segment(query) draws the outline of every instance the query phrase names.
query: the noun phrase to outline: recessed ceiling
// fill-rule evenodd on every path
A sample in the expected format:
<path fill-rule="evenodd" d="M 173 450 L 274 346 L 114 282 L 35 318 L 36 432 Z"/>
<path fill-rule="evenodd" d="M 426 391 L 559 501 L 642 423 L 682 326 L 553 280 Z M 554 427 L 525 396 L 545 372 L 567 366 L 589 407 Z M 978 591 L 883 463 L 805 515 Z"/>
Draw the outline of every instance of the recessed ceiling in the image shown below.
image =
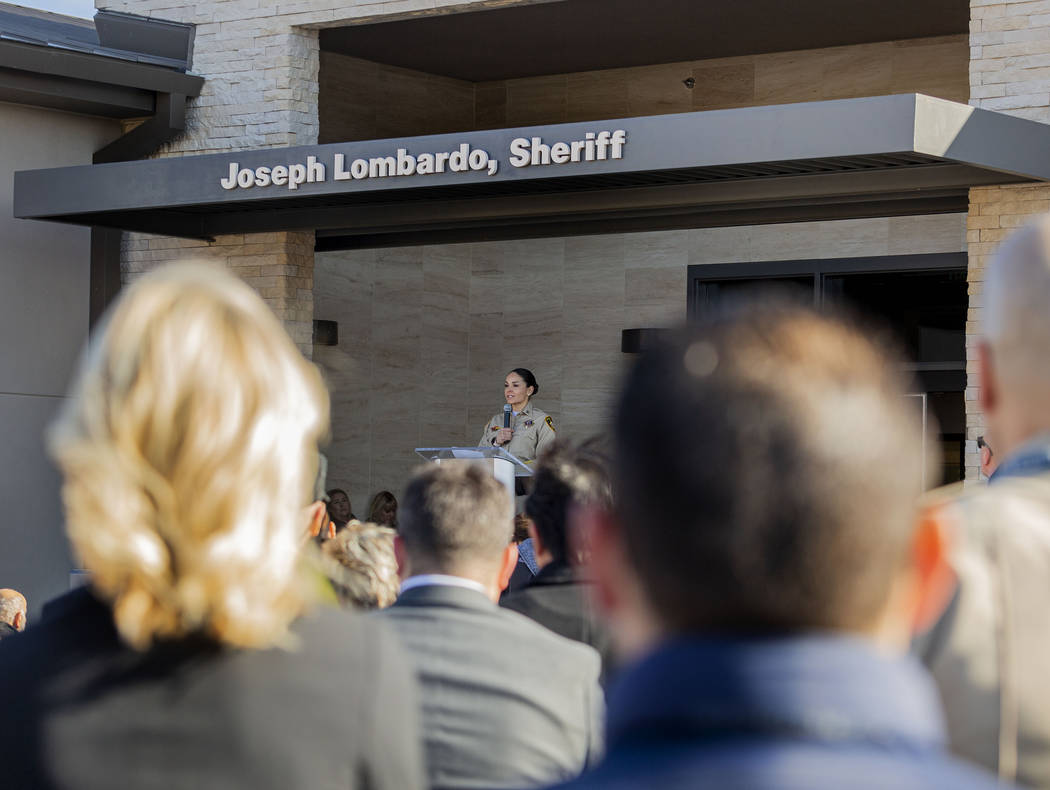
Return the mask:
<path fill-rule="evenodd" d="M 622 67 L 967 33 L 969 18 L 968 0 L 762 0 L 559 0 L 499 9 L 439 15 L 321 30 L 321 49 L 374 61 L 475 82 Z"/>

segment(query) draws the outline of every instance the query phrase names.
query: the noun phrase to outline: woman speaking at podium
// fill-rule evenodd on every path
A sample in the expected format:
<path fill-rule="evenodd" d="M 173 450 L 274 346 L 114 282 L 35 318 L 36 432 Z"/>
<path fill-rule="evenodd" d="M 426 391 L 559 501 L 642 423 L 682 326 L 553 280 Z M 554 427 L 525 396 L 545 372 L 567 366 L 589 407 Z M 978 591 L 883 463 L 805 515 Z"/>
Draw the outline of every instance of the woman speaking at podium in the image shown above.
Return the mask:
<path fill-rule="evenodd" d="M 531 398 L 539 392 L 539 386 L 532 372 L 524 368 L 515 368 L 507 374 L 504 384 L 505 405 L 503 411 L 495 414 L 485 428 L 478 445 L 502 447 L 525 463 L 531 464 L 545 447 L 556 437 L 551 417 L 531 403 Z"/>

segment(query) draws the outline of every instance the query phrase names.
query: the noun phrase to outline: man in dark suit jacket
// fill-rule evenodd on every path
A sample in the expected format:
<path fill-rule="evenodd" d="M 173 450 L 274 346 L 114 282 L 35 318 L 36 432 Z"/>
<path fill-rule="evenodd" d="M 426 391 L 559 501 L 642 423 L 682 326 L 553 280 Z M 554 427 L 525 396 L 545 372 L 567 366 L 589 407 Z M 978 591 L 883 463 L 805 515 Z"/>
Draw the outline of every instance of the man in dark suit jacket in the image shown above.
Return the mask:
<path fill-rule="evenodd" d="M 613 666 L 611 641 L 605 626 L 597 617 L 590 599 L 590 584 L 582 579 L 571 558 L 569 519 L 571 507 L 590 504 L 607 508 L 611 506 L 611 488 L 606 457 L 594 440 L 575 448 L 565 440 L 557 440 L 546 449 L 538 461 L 531 492 L 524 503 L 529 532 L 539 571 L 524 587 L 503 596 L 499 605 L 523 614 L 564 637 L 591 645 L 602 655 L 603 680 Z"/>
<path fill-rule="evenodd" d="M 410 482 L 401 503 L 401 520 L 395 546 L 404 581 L 396 604 L 375 614 L 395 628 L 416 667 L 421 686 L 423 734 L 431 788 L 518 788 L 535 786 L 574 776 L 598 758 L 603 701 L 598 682 L 600 659 L 593 649 L 558 636 L 521 615 L 500 608 L 495 604 L 516 563 L 509 498 L 501 484 L 473 464 L 444 464 L 427 468 Z"/>
<path fill-rule="evenodd" d="M 940 528 L 913 518 L 923 479 L 922 424 L 906 399 L 901 365 L 856 329 L 802 308 L 763 303 L 696 324 L 639 359 L 629 375 L 614 421 L 616 513 L 586 507 L 577 524 L 588 538 L 592 578 L 625 654 L 635 656 L 610 691 L 606 760 L 594 771 L 565 786 L 572 789 L 833 788 L 993 788 L 994 778 L 948 755 L 935 688 L 907 650 L 912 628 L 932 620 L 950 589 Z"/>
<path fill-rule="evenodd" d="M 110 608 L 84 587 L 65 595 L 53 618 L 0 645 L 0 742 L 6 747 L 0 785 L 19 790 L 71 790 L 75 788 L 184 788 L 188 790 L 281 790 L 329 787 L 399 790 L 423 787 L 422 755 L 418 742 L 418 701 L 412 675 L 395 637 L 364 617 L 328 608 L 293 625 L 298 649 L 236 650 L 200 638 L 162 642 L 141 653 L 120 641 Z"/>

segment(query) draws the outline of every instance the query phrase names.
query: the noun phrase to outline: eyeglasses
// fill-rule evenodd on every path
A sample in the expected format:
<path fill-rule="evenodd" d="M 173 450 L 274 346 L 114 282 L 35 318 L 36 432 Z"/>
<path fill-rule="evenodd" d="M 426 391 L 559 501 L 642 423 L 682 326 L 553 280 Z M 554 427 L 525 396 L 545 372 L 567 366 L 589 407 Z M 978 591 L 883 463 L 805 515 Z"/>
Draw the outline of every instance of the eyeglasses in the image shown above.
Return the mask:
<path fill-rule="evenodd" d="M 991 447 L 985 440 L 983 434 L 982 436 L 978 436 L 976 441 L 979 449 L 987 448 L 990 454 L 994 454 Z"/>

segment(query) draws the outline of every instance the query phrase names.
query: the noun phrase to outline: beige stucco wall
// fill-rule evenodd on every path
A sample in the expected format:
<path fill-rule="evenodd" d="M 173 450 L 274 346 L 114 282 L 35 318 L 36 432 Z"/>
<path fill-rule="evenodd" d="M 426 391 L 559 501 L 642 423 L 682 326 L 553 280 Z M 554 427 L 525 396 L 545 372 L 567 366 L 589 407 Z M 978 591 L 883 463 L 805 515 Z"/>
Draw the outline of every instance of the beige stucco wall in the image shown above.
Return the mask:
<path fill-rule="evenodd" d="M 536 404 L 553 415 L 559 434 L 579 439 L 602 431 L 627 356 L 620 352 L 620 333 L 623 328 L 671 325 L 686 318 L 688 265 L 697 264 L 965 251 L 965 215 L 942 215 L 756 226 L 322 253 L 315 258 L 315 316 L 339 322 L 340 345 L 314 348 L 314 356 L 329 380 L 333 401 L 333 442 L 329 449 L 329 482 L 349 491 L 357 513 L 362 516 L 369 497 L 380 488 L 399 490 L 416 462 L 413 447 L 476 444 L 486 421 L 501 408 L 503 375 L 513 366 L 532 368 L 542 387 Z"/>
<path fill-rule="evenodd" d="M 13 215 L 14 171 L 90 164 L 93 153 L 120 135 L 119 122 L 0 102 L 0 285 L 0 470 L 0 587 L 17 588 L 27 596 L 33 618 L 46 600 L 67 590 L 73 563 L 65 535 L 58 473 L 46 455 L 44 432 L 62 404 L 88 330 L 90 230 L 79 226 L 16 219 Z"/>

